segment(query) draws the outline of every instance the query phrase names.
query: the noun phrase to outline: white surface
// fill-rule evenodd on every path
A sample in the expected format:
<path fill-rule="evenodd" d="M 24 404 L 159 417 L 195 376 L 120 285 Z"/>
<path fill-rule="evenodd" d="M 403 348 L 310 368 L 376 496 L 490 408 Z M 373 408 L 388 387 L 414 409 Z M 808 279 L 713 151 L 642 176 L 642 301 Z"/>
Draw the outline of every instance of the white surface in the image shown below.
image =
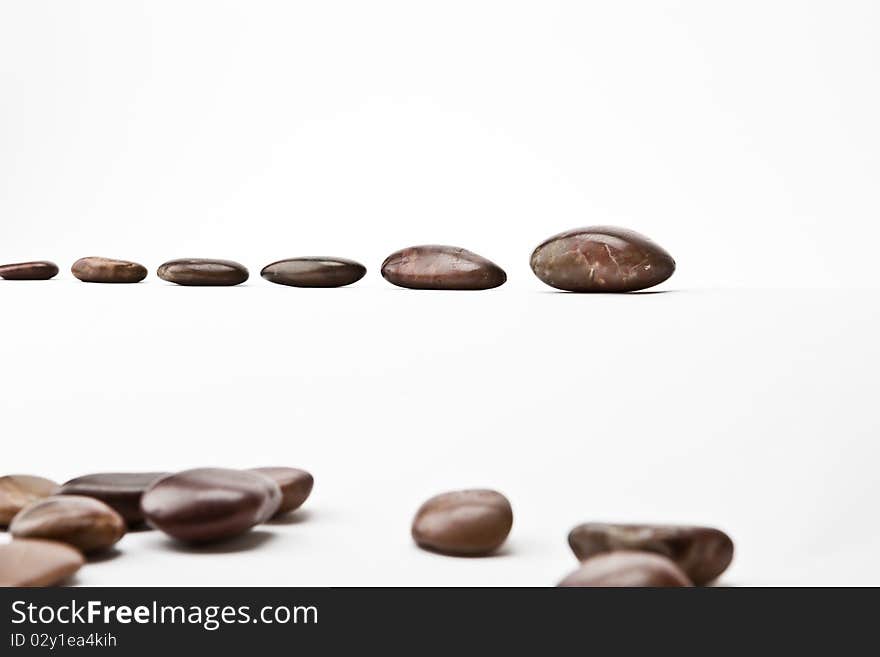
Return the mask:
<path fill-rule="evenodd" d="M 301 522 L 270 527 L 252 540 L 197 555 L 175 549 L 157 533 L 127 535 L 117 556 L 82 570 L 82 584 L 553 584 L 575 565 L 564 538 L 571 525 L 592 519 L 710 523 L 730 531 L 739 548 L 728 584 L 880 584 L 875 393 L 880 316 L 875 274 L 880 202 L 880 91 L 876 82 L 880 6 L 873 2 L 203 2 L 0 2 L 0 261 L 52 258 L 64 271 L 52 283 L 0 283 L 0 416 L 4 469 L 66 478 L 92 471 L 290 464 L 312 470 L 317 485 Z M 582 297 L 552 293 L 533 277 L 526 262 L 533 245 L 558 230 L 593 223 L 621 224 L 651 235 L 676 257 L 680 269 L 658 295 Z M 504 556 L 480 560 L 450 559 L 418 551 L 408 538 L 410 517 L 426 496 L 463 486 L 494 486 L 512 498 L 516 524 Z M 381 258 L 397 248 L 429 241 L 468 247 L 506 267 L 510 283 L 487 293 L 422 293 L 393 289 L 377 276 Z M 261 265 L 279 258 L 313 253 L 356 257 L 371 273 L 352 289 L 305 291 L 273 286 L 258 277 Z M 230 257 L 249 265 L 253 279 L 240 289 L 184 289 L 160 283 L 152 273 L 163 260 L 183 256 Z M 84 254 L 138 259 L 152 270 L 146 284 L 116 287 L 79 284 L 67 271 Z"/>

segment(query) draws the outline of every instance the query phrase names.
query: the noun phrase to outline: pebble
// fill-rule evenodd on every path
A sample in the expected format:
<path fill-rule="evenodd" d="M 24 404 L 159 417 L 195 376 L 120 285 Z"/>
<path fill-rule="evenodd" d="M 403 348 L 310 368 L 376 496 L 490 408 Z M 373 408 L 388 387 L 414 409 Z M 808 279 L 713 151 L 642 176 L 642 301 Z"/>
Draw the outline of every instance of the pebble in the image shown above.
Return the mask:
<path fill-rule="evenodd" d="M 100 257 L 86 257 L 78 260 L 73 264 L 71 271 L 76 278 L 84 282 L 101 283 L 138 283 L 147 277 L 147 270 L 143 265 L 133 262 Z"/>
<path fill-rule="evenodd" d="M 47 280 L 52 278 L 59 273 L 59 269 L 56 264 L 48 261 L 35 261 L 28 262 L 0 265 L 0 278 L 8 280 Z"/>
<path fill-rule="evenodd" d="M 64 543 L 37 539 L 16 539 L 10 543 L 0 545 L 0 587 L 37 587 L 52 586 L 60 583 L 72 576 L 85 562 L 83 555 L 76 549 Z"/>
<path fill-rule="evenodd" d="M 58 483 L 41 477 L 26 475 L 7 475 L 0 478 L 0 527 L 8 526 L 15 515 L 24 508 L 34 502 L 52 495 L 58 490 Z"/>
<path fill-rule="evenodd" d="M 179 259 L 166 262 L 159 267 L 157 274 L 159 278 L 165 281 L 185 286 L 232 286 L 241 284 L 248 280 L 249 272 L 244 266 L 236 262 L 227 260 L 201 259 Z"/>
<path fill-rule="evenodd" d="M 512 527 L 513 517 L 511 505 L 505 496 L 493 490 L 463 490 L 441 494 L 427 500 L 417 512 L 412 524 L 412 537 L 420 547 L 450 555 L 473 556 L 489 554 L 504 543 Z"/>
<path fill-rule="evenodd" d="M 652 287 L 668 279 L 675 270 L 675 261 L 664 249 L 639 233 L 627 229 L 605 226 L 594 226 L 571 230 L 548 238 L 533 251 L 530 263 L 535 275 L 545 283 L 558 289 L 575 292 L 629 292 Z"/>
<path fill-rule="evenodd" d="M 282 497 L 280 505 L 275 515 L 281 515 L 297 509 L 304 503 L 311 493 L 313 486 L 313 476 L 306 471 L 300 469 L 284 467 L 262 467 L 252 469 L 253 472 L 257 472 L 270 478 L 279 486 Z"/>
<path fill-rule="evenodd" d="M 386 258 L 381 269 L 382 276 L 391 283 L 401 287 L 413 289 L 451 290 L 483 290 L 497 287 L 505 283 L 507 279 L 506 273 L 494 263 L 465 249 L 451 246 L 426 245 L 411 247 L 397 251 Z"/>
<path fill-rule="evenodd" d="M 297 287 L 333 288 L 349 285 L 361 279 L 366 273 L 366 268 L 361 264 L 355 261 L 342 258 L 322 257 L 302 257 L 278 261 L 268 265 L 261 270 L 261 277 L 273 283 Z"/>
<path fill-rule="evenodd" d="M 734 544 L 730 537 L 722 531 L 711 527 L 632 524 L 585 523 L 574 528 L 568 536 L 568 542 L 577 558 L 582 561 L 601 553 L 622 550 L 634 550 L 658 553 L 674 561 L 696 585 L 702 585 L 715 580 L 731 563 L 734 551 Z"/>
<path fill-rule="evenodd" d="M 14 538 L 39 538 L 67 543 L 86 553 L 106 550 L 120 540 L 127 530 L 123 517 L 101 501 L 90 497 L 66 495 L 50 497 L 31 504 L 16 515 L 9 528 Z"/>
<path fill-rule="evenodd" d="M 601 554 L 584 561 L 579 568 L 567 576 L 559 583 L 559 587 L 689 587 L 693 585 L 685 574 L 669 559 L 660 555 L 648 552 L 622 551 Z"/>
<path fill-rule="evenodd" d="M 199 468 L 167 476 L 154 483 L 144 494 L 141 501 L 142 510 L 148 522 L 165 533 L 184 542 L 202 543 L 222 540 L 236 536 L 269 519 L 277 512 L 282 500 L 281 490 L 271 478 L 257 472 L 214 468 Z"/>
<path fill-rule="evenodd" d="M 79 495 L 99 499 L 120 514 L 129 526 L 139 525 L 144 519 L 140 506 L 141 497 L 145 490 L 158 479 L 169 473 L 150 473 L 101 473 L 82 476 L 71 480 L 62 485 L 57 494 L 62 495 Z"/>

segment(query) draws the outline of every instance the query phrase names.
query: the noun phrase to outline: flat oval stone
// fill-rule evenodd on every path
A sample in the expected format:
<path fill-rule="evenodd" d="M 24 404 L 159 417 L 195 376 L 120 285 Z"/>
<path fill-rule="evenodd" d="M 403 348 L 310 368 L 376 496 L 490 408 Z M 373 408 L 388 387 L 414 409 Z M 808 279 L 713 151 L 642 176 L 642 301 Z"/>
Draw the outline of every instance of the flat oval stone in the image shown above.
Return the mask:
<path fill-rule="evenodd" d="M 74 574 L 85 562 L 83 555 L 76 549 L 66 544 L 53 541 L 34 539 L 16 539 L 10 543 L 0 545 L 0 587 L 35 587 L 52 586 L 62 582 Z"/>
<path fill-rule="evenodd" d="M 251 469 L 268 477 L 279 486 L 282 497 L 280 505 L 275 515 L 280 515 L 294 510 L 300 507 L 309 496 L 313 487 L 313 476 L 306 471 L 300 469 L 284 467 L 263 467 Z"/>
<path fill-rule="evenodd" d="M 148 521 L 157 528 L 181 541 L 199 543 L 222 540 L 236 536 L 267 520 L 277 512 L 282 498 L 278 485 L 271 478 L 256 472 L 214 468 L 199 468 L 170 475 L 155 482 L 143 495 L 141 502 L 143 512 Z"/>
<path fill-rule="evenodd" d="M 0 478 L 0 526 L 4 527 L 8 525 L 16 514 L 24 508 L 34 502 L 52 495 L 58 490 L 58 483 L 41 477 L 26 475 L 7 475 Z"/>
<path fill-rule="evenodd" d="M 677 564 L 695 584 L 702 585 L 712 581 L 727 569 L 733 558 L 734 544 L 730 537 L 722 531 L 711 527 L 632 524 L 585 523 L 574 528 L 568 536 L 568 542 L 577 558 L 582 561 L 603 553 L 621 550 L 634 550 L 651 552 L 663 555 Z"/>
<path fill-rule="evenodd" d="M 59 269 L 57 265 L 49 261 L 35 261 L 28 262 L 0 265 L 0 278 L 8 280 L 47 280 L 52 278 L 59 273 Z"/>
<path fill-rule="evenodd" d="M 507 279 L 506 273 L 498 266 L 485 258 L 462 248 L 439 245 L 424 245 L 411 247 L 397 251 L 386 258 L 381 269 L 382 276 L 391 283 L 401 287 L 413 289 L 451 290 L 484 290 L 497 287 L 505 283 Z"/>
<path fill-rule="evenodd" d="M 355 261 L 342 258 L 320 257 L 302 257 L 278 261 L 268 265 L 261 270 L 261 276 L 268 281 L 278 284 L 297 287 L 309 287 L 328 288 L 345 286 L 360 280 L 366 273 L 366 268 L 361 264 Z"/>
<path fill-rule="evenodd" d="M 162 280 L 184 286 L 232 286 L 241 284 L 248 280 L 249 272 L 244 266 L 236 262 L 227 260 L 199 259 L 179 259 L 166 262 L 159 267 L 157 275 Z"/>
<path fill-rule="evenodd" d="M 490 553 L 502 545 L 509 533 L 513 522 L 512 508 L 506 497 L 494 490 L 465 490 L 444 493 L 431 498 L 423 504 L 416 514 L 412 526 L 412 537 L 420 547 L 451 555 L 482 555 Z"/>
<path fill-rule="evenodd" d="M 675 270 L 675 261 L 665 250 L 641 234 L 627 229 L 605 226 L 595 226 L 571 230 L 551 237 L 538 246 L 532 254 L 530 264 L 535 275 L 545 283 L 558 289 L 576 292 L 628 292 L 652 287 L 668 279 Z"/>
<path fill-rule="evenodd" d="M 86 553 L 104 550 L 115 544 L 126 533 L 126 526 L 122 517 L 111 508 L 99 500 L 87 497 L 66 495 L 50 497 L 32 504 L 17 514 L 10 525 L 9 531 L 16 538 L 37 538 L 57 541 L 69 544 Z"/>
<path fill-rule="evenodd" d="M 649 552 L 621 551 L 601 554 L 584 561 L 579 568 L 567 576 L 559 583 L 559 587 L 689 587 L 693 585 L 685 574 L 671 561 L 665 557 Z"/>
<path fill-rule="evenodd" d="M 84 282 L 103 283 L 138 283 L 147 277 L 147 270 L 143 265 L 133 262 L 100 257 L 86 257 L 78 260 L 72 265 L 71 271 L 76 278 Z"/>
<path fill-rule="evenodd" d="M 140 506 L 141 497 L 149 486 L 168 473 L 103 473 L 86 475 L 71 480 L 62 485 L 57 494 L 62 495 L 79 495 L 99 499 L 120 514 L 129 526 L 140 524 L 144 519 Z"/>

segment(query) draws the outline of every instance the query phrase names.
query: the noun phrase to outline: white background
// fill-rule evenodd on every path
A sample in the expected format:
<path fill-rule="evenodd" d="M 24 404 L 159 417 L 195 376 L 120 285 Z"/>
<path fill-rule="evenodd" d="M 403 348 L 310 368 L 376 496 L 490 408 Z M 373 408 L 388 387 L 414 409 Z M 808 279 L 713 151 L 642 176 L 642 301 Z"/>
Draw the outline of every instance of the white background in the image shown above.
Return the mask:
<path fill-rule="evenodd" d="M 0 424 L 4 470 L 67 478 L 90 471 L 291 464 L 314 472 L 316 490 L 301 514 L 204 553 L 177 547 L 156 532 L 128 535 L 116 554 L 80 571 L 79 584 L 552 585 L 576 564 L 564 541 L 570 527 L 587 520 L 707 523 L 727 529 L 739 547 L 727 584 L 879 584 L 876 382 L 880 312 L 876 282 L 880 164 L 880 5 L 874 2 L 546 2 L 362 2 L 0 1 L 0 262 L 50 258 L 63 268 L 56 281 L 0 284 Z M 680 266 L 661 294 L 583 296 L 555 293 L 531 275 L 527 257 L 539 240 L 572 226 L 611 223 L 638 229 L 668 248 Z M 461 560 L 421 552 L 409 541 L 409 520 L 423 498 L 468 485 L 498 487 L 514 504 L 515 530 L 500 557 Z M 378 276 L 379 263 L 394 249 L 418 243 L 449 243 L 472 249 L 506 268 L 509 284 L 484 293 L 413 292 L 393 288 Z M 262 265 L 285 256 L 350 256 L 368 265 L 368 278 L 346 290 L 300 290 L 270 285 L 257 275 Z M 174 257 L 223 257 L 245 262 L 253 278 L 238 289 L 189 289 L 163 284 L 152 272 Z M 138 286 L 85 285 L 70 277 L 69 265 L 85 254 L 140 260 L 152 274 Z"/>

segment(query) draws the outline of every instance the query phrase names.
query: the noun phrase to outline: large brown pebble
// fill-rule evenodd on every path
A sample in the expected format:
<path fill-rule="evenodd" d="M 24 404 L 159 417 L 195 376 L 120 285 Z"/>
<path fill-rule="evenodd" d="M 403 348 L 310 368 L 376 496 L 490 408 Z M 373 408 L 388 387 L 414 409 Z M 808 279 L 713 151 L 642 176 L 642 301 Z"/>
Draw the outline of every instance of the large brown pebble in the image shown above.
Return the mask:
<path fill-rule="evenodd" d="M 711 527 L 632 524 L 585 523 L 574 528 L 569 534 L 568 541 L 577 558 L 582 561 L 602 553 L 621 550 L 632 550 L 653 552 L 669 558 L 679 566 L 695 584 L 702 585 L 714 580 L 726 570 L 733 558 L 734 544 L 730 537 L 722 531 Z"/>
<path fill-rule="evenodd" d="M 40 538 L 67 543 L 86 553 L 106 550 L 120 540 L 127 530 L 123 518 L 111 508 L 99 500 L 81 496 L 53 496 L 37 502 L 27 507 L 17 514 L 8 528 L 15 538 Z"/>
<path fill-rule="evenodd" d="M 260 467 L 252 470 L 267 476 L 277 483 L 280 489 L 282 497 L 280 505 L 275 515 L 280 515 L 298 509 L 306 500 L 312 491 L 314 480 L 312 475 L 306 471 L 300 469 L 284 467 Z"/>
<path fill-rule="evenodd" d="M 222 540 L 236 536 L 267 520 L 277 512 L 282 496 L 278 486 L 271 478 L 256 472 L 214 468 L 199 468 L 170 475 L 155 482 L 143 495 L 141 505 L 145 517 L 152 525 L 173 537 L 185 542 L 200 543 Z"/>
<path fill-rule="evenodd" d="M 536 276 L 545 283 L 558 289 L 575 292 L 629 292 L 652 287 L 668 279 L 675 270 L 675 261 L 665 250 L 644 236 L 632 230 L 607 226 L 595 226 L 571 230 L 548 238 L 534 250 L 530 260 L 531 267 Z"/>
<path fill-rule="evenodd" d="M 420 547 L 450 555 L 469 556 L 485 555 L 492 552 L 504 543 L 512 527 L 513 517 L 511 505 L 505 496 L 493 490 L 464 490 L 440 494 L 427 500 L 417 512 L 412 524 L 412 537 Z"/>
<path fill-rule="evenodd" d="M 233 286 L 246 282 L 249 277 L 249 272 L 244 266 L 236 262 L 227 260 L 201 259 L 179 259 L 166 262 L 160 266 L 157 272 L 158 277 L 162 280 L 184 286 Z"/>
<path fill-rule="evenodd" d="M 147 275 L 147 270 L 143 265 L 133 262 L 100 257 L 87 257 L 76 260 L 71 269 L 74 276 L 83 282 L 100 283 L 119 283 L 128 284 L 141 282 Z"/>
<path fill-rule="evenodd" d="M 26 475 L 7 475 L 0 478 L 0 528 L 8 525 L 16 514 L 24 508 L 34 502 L 52 495 L 58 490 L 58 483 L 41 477 Z"/>
<path fill-rule="evenodd" d="M 559 587 L 691 587 L 692 583 L 685 574 L 671 561 L 665 557 L 647 552 L 620 551 L 598 555 L 583 562 L 579 568 L 567 576 L 559 583 Z"/>
<path fill-rule="evenodd" d="M 85 562 L 83 555 L 76 549 L 64 543 L 38 539 L 16 539 L 10 543 L 0 545 L 0 587 L 38 587 L 51 586 L 61 583 L 75 573 Z"/>
<path fill-rule="evenodd" d="M 33 261 L 20 263 L 8 264 L 0 266 L 0 278 L 8 280 L 47 280 L 52 278 L 59 273 L 59 269 L 56 264 L 48 261 Z"/>
<path fill-rule="evenodd" d="M 436 245 L 413 246 L 397 251 L 386 258 L 381 269 L 382 276 L 391 283 L 401 287 L 413 289 L 448 290 L 484 290 L 497 287 L 505 283 L 507 279 L 506 273 L 499 266 L 483 257 L 459 247 Z"/>
<path fill-rule="evenodd" d="M 360 280 L 366 273 L 366 268 L 361 264 L 352 260 L 342 258 L 322 257 L 299 257 L 280 261 L 269 264 L 261 272 L 261 277 L 273 283 L 296 287 L 319 288 L 329 288 L 345 286 Z"/>
<path fill-rule="evenodd" d="M 79 495 L 99 499 L 119 513 L 130 527 L 142 523 L 144 519 L 140 506 L 141 497 L 146 489 L 153 483 L 169 473 L 152 473 L 101 473 L 82 476 L 71 480 L 62 485 L 57 494 L 62 495 Z"/>

